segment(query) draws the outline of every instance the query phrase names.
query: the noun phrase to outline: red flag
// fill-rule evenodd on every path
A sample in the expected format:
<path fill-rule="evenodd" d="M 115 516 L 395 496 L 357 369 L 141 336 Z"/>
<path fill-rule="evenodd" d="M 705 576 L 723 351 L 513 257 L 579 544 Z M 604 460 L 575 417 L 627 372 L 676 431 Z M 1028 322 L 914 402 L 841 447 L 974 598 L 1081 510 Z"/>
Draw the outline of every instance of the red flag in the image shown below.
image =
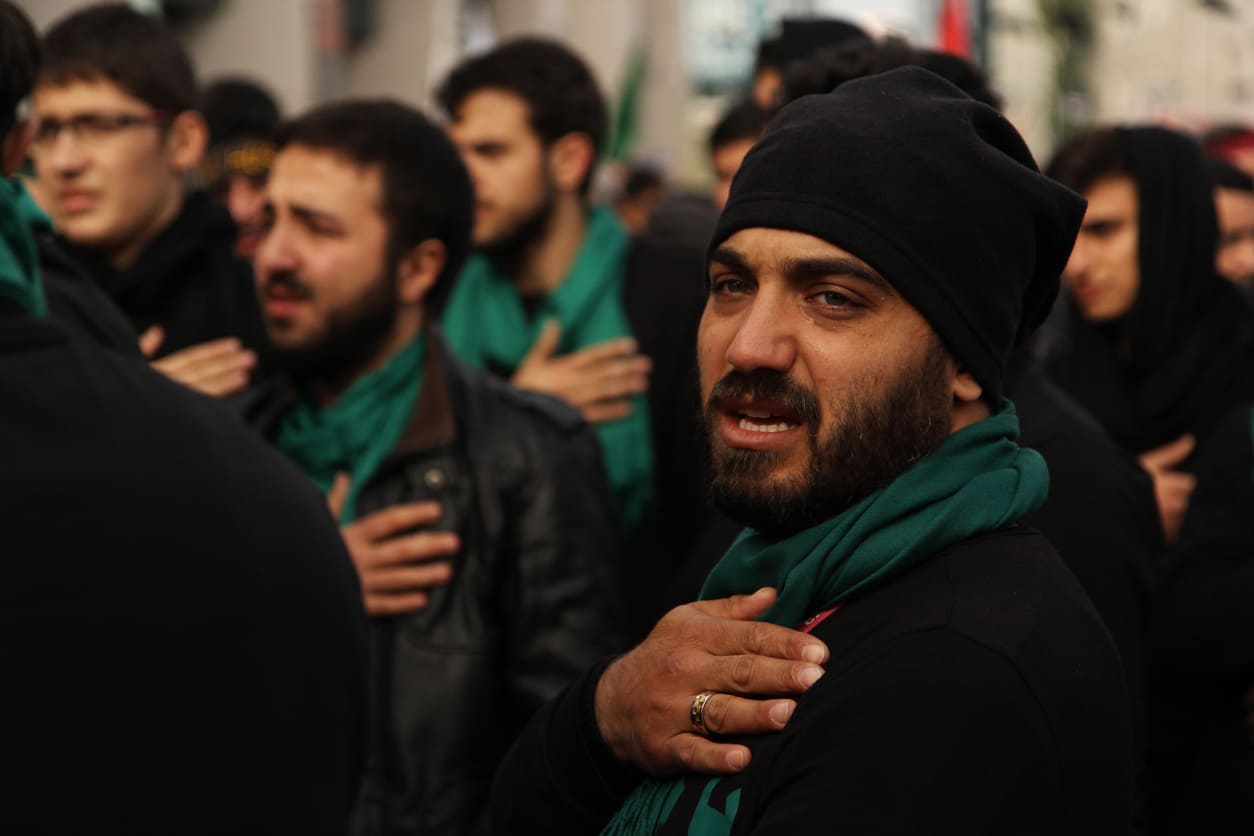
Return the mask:
<path fill-rule="evenodd" d="M 939 50 L 968 58 L 972 57 L 971 35 L 968 10 L 968 0 L 943 0 L 940 16 L 937 41 Z"/>

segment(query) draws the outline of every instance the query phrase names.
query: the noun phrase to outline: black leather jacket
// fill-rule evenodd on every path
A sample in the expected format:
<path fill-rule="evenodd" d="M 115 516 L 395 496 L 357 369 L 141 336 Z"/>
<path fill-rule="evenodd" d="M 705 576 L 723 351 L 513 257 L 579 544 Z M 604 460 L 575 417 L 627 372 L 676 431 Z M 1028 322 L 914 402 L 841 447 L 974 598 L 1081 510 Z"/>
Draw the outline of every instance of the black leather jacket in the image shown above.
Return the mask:
<path fill-rule="evenodd" d="M 422 391 L 401 443 L 359 494 L 359 517 L 398 503 L 436 499 L 444 509 L 437 528 L 458 532 L 462 545 L 450 584 L 433 590 L 428 607 L 404 616 L 372 619 L 370 736 L 365 780 L 353 828 L 354 835 L 487 833 L 486 808 L 491 779 L 500 760 L 532 713 L 603 655 L 622 649 L 622 611 L 615 523 L 596 438 L 575 412 L 551 398 L 515 391 L 453 358 L 433 327 Z M 251 421 L 269 436 L 292 401 L 292 390 L 275 383 L 247 409 Z"/>

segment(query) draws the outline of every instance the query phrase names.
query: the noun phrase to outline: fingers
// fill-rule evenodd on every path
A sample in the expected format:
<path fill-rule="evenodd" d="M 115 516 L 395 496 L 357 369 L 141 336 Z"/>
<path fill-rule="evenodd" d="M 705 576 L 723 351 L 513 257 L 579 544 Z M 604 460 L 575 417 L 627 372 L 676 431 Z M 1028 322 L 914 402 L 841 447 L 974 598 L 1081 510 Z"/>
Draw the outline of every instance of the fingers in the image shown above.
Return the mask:
<path fill-rule="evenodd" d="M 767 695 L 803 693 L 822 677 L 824 670 L 819 665 L 807 662 L 790 661 L 755 655 L 711 657 L 709 671 L 704 672 L 702 680 L 709 683 L 705 688 L 727 693 L 760 696 Z"/>
<path fill-rule="evenodd" d="M 348 474 L 341 471 L 336 474 L 326 498 L 327 504 L 333 518 L 339 521 L 351 484 L 351 480 Z"/>
<path fill-rule="evenodd" d="M 703 621 L 688 620 L 684 627 L 689 642 L 716 656 L 738 656 L 743 655 L 769 657 L 780 660 L 802 661 L 816 665 L 826 663 L 829 654 L 826 645 L 820 640 L 802 632 L 761 621 L 743 620 L 738 615 L 754 618 L 766 611 L 775 599 L 774 590 L 766 589 L 755 592 L 752 596 L 738 596 L 728 599 L 700 602 L 691 607 L 709 617 Z"/>
<path fill-rule="evenodd" d="M 433 523 L 441 518 L 442 512 L 440 505 L 435 502 L 420 502 L 389 507 L 371 514 L 351 525 L 354 532 L 373 542 L 389 539 L 399 532 Z"/>
<path fill-rule="evenodd" d="M 1188 433 L 1168 444 L 1142 454 L 1140 460 L 1144 468 L 1151 471 L 1171 469 L 1185 460 L 1193 452 L 1196 443 L 1194 437 Z"/>
<path fill-rule="evenodd" d="M 139 338 L 139 347 L 144 357 L 151 359 L 159 350 L 165 338 L 164 330 L 158 325 L 153 325 L 143 332 Z"/>
<path fill-rule="evenodd" d="M 786 699 L 764 700 L 747 699 L 730 694 L 720 693 L 712 696 L 707 700 L 702 717 L 706 729 L 709 733 L 727 736 L 762 734 L 782 730 L 792 715 L 796 706 L 795 701 Z"/>
<path fill-rule="evenodd" d="M 672 759 L 682 765 L 683 771 L 707 774 L 733 774 L 741 771 L 748 765 L 751 756 L 748 747 L 737 744 L 717 743 L 694 734 L 686 734 L 675 737 L 669 745 Z"/>
<path fill-rule="evenodd" d="M 369 593 L 382 593 L 415 592 L 446 584 L 452 579 L 453 569 L 450 563 L 441 561 L 417 566 L 376 567 L 373 571 L 359 573 L 363 590 Z"/>
<path fill-rule="evenodd" d="M 450 556 L 456 553 L 460 547 L 460 538 L 453 532 L 421 532 L 416 534 L 394 538 L 376 546 L 373 550 L 372 561 L 375 565 L 383 566 L 429 560 L 438 557 Z"/>
<path fill-rule="evenodd" d="M 696 602 L 693 606 L 703 612 L 716 618 L 744 620 L 751 620 L 765 613 L 774 603 L 777 598 L 776 590 L 771 587 L 763 587 L 748 595 L 736 595 L 724 598 Z"/>
<path fill-rule="evenodd" d="M 1196 478 L 1189 474 L 1173 471 L 1161 471 L 1154 474 L 1154 486 L 1165 538 L 1168 543 L 1174 543 L 1178 538 L 1196 482 Z"/>
<path fill-rule="evenodd" d="M 226 338 L 185 349 L 153 362 L 154 368 L 176 381 L 212 397 L 222 397 L 239 391 L 247 386 L 249 375 L 257 360 L 255 353 L 245 348 L 234 338 Z"/>
<path fill-rule="evenodd" d="M 609 340 L 582 348 L 567 355 L 563 358 L 574 368 L 581 369 L 600 365 L 608 361 L 614 361 L 633 358 L 638 354 L 639 348 L 637 341 L 630 337 L 624 337 Z"/>
<path fill-rule="evenodd" d="M 580 379 L 570 390 L 570 398 L 578 406 L 593 402 L 629 397 L 647 391 L 652 362 L 646 357 L 633 357 L 626 360 L 618 359 L 594 366 L 585 366 L 580 373 Z"/>
<path fill-rule="evenodd" d="M 401 595 L 386 594 L 382 595 L 371 594 L 363 596 L 366 611 L 370 616 L 379 617 L 400 615 L 425 608 L 429 602 L 429 597 L 426 593 L 417 592 Z"/>
<path fill-rule="evenodd" d="M 589 404 L 581 407 L 580 411 L 585 421 L 591 424 L 597 424 L 622 419 L 632 415 L 633 407 L 629 400 L 614 400 Z"/>
<path fill-rule="evenodd" d="M 544 324 L 538 337 L 522 361 L 520 365 L 548 360 L 555 354 L 561 335 L 560 323 L 555 319 L 549 319 Z"/>

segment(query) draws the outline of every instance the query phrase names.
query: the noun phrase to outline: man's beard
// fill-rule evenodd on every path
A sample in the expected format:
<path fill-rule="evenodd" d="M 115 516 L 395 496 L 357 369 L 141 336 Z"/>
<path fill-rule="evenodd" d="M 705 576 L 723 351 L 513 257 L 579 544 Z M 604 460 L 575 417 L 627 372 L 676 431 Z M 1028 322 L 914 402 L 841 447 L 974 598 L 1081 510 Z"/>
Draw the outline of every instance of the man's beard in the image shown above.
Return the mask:
<path fill-rule="evenodd" d="M 902 372 L 882 395 L 846 401 L 833 426 L 821 439 L 818 434 L 819 408 L 815 396 L 778 372 L 759 370 L 748 372 L 731 371 L 713 388 L 701 426 L 712 500 L 721 511 L 740 523 L 774 538 L 789 535 L 834 517 L 892 481 L 921 458 L 939 447 L 950 432 L 952 421 L 952 393 L 947 382 L 948 353 L 936 340 L 919 364 Z M 789 454 L 727 447 L 716 435 L 724 412 L 720 404 L 747 397 L 783 405 L 796 415 L 807 434 L 810 458 L 805 473 L 784 480 L 771 478 L 772 472 Z"/>
<path fill-rule="evenodd" d="M 315 341 L 297 345 L 284 345 L 272 340 L 276 362 L 300 382 L 325 384 L 337 388 L 346 386 L 371 363 L 391 336 L 399 313 L 395 282 L 396 266 L 390 263 L 363 291 L 352 303 L 327 314 L 323 331 Z M 308 289 L 295 277 L 289 274 L 280 274 L 271 278 L 271 283 L 282 283 L 309 294 Z"/>
<path fill-rule="evenodd" d="M 546 177 L 542 182 L 542 193 L 539 201 L 533 208 L 491 239 L 477 245 L 478 250 L 500 265 L 505 272 L 512 275 L 521 264 L 528 251 L 548 233 L 556 203 L 556 192 L 552 183 Z"/>

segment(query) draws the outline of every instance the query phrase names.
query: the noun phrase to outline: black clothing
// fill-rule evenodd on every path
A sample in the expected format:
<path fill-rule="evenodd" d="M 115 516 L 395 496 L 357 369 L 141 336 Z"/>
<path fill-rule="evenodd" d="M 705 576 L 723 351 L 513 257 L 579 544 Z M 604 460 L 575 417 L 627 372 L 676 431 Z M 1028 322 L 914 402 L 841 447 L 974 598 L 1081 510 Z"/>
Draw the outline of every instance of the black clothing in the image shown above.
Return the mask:
<path fill-rule="evenodd" d="M 1015 834 L 1091 833 L 1106 836 L 1127 832 L 1132 788 L 1132 742 L 1126 695 L 1115 647 L 1084 593 L 1042 536 L 1018 527 L 970 539 L 945 550 L 915 570 L 845 604 L 813 631 L 832 650 L 825 676 L 805 694 L 783 732 L 744 740 L 754 754 L 743 775 L 723 779 L 711 807 L 726 803 L 725 793 L 741 789 L 733 833 L 805 833 L 826 822 L 834 831 L 864 834 L 964 833 Z M 498 832 L 597 833 L 639 777 L 615 761 L 597 733 L 592 700 L 596 671 L 538 714 L 502 765 L 493 794 L 493 820 Z M 677 806 L 695 805 L 707 776 L 693 776 Z"/>
<path fill-rule="evenodd" d="M 401 441 L 359 493 L 358 519 L 395 504 L 438 500 L 443 510 L 437 529 L 457 531 L 461 542 L 449 584 L 431 589 L 427 607 L 402 616 L 371 619 L 371 728 L 365 782 L 354 823 L 354 834 L 453 834 L 483 832 L 491 777 L 504 752 L 534 711 L 601 655 L 623 649 L 615 522 L 596 438 L 574 411 L 548 396 L 519 392 L 458 362 L 431 327 L 422 390 Z M 277 380 L 255 392 L 247 411 L 261 432 L 271 437 L 296 397 L 289 385 Z"/>
<path fill-rule="evenodd" d="M 991 397 L 1001 392 L 1008 352 L 1043 321 L 1058 294 L 1058 282 L 1084 213 L 1084 200 L 1038 172 L 1030 150 L 1012 126 L 994 109 L 975 101 L 952 84 L 919 67 L 904 67 L 842 83 L 829 94 L 800 97 L 780 110 L 739 168 L 709 246 L 713 251 L 739 229 L 762 227 L 806 233 L 843 248 L 872 267 L 919 312 Z M 968 234 L 974 224 L 981 234 Z"/>
<path fill-rule="evenodd" d="M 37 238 L 40 275 L 45 290 L 50 315 L 73 333 L 85 335 L 108 347 L 138 359 L 141 357 L 136 335 L 124 314 L 53 236 Z"/>
<path fill-rule="evenodd" d="M 1109 630 L 1123 660 L 1136 729 L 1143 733 L 1144 685 L 1144 621 L 1150 595 L 1162 573 L 1160 562 L 1164 546 L 1152 480 L 1134 459 L 1119 449 L 1090 415 L 1035 369 L 1017 375 L 1008 394 L 1015 402 L 1021 425 L 1020 444 L 1040 451 L 1050 469 L 1050 494 L 1044 506 L 1024 521 L 1045 534 L 1084 588 Z"/>
<path fill-rule="evenodd" d="M 365 713 L 366 629 L 355 572 L 323 501 L 305 478 L 218 405 L 53 320 L 34 320 L 12 304 L 0 302 L 0 457 L 5 464 L 0 496 L 6 527 L 0 583 L 0 668 L 4 673 L 0 760 L 6 830 L 20 833 L 235 834 L 342 834 L 359 784 Z"/>
<path fill-rule="evenodd" d="M 1182 529 L 1177 562 L 1160 595 L 1151 636 L 1156 667 L 1154 684 L 1159 699 L 1151 704 L 1157 745 L 1151 762 L 1153 833 L 1169 834 L 1191 832 L 1221 835 L 1254 833 L 1254 748 L 1245 719 L 1251 713 L 1245 697 L 1254 687 L 1254 529 L 1254 452 L 1251 440 L 1251 411 L 1248 403 L 1225 416 L 1200 454 L 1196 485 Z"/>
<path fill-rule="evenodd" d="M 127 315 L 137 336 L 153 325 L 160 325 L 166 334 L 156 358 L 191 346 L 223 337 L 235 337 L 264 359 L 267 342 L 250 266 L 233 255 L 236 228 L 227 211 L 202 192 L 188 194 L 177 218 L 145 248 L 131 267 L 119 272 L 93 252 L 69 245 L 70 252 L 86 266 L 104 290 Z"/>
<path fill-rule="evenodd" d="M 1116 134 L 1128 159 L 1139 200 L 1138 254 L 1140 283 L 1134 305 L 1120 321 L 1100 324 L 1085 321 L 1077 305 L 1069 299 L 1062 303 L 1067 311 L 1049 349 L 1048 373 L 1100 421 L 1121 448 L 1136 454 L 1162 446 L 1189 432 L 1202 442 L 1224 412 L 1254 396 L 1254 314 L 1234 286 L 1215 272 L 1214 261 L 1218 235 L 1213 196 L 1203 157 L 1194 139 L 1162 128 L 1120 129 Z"/>

